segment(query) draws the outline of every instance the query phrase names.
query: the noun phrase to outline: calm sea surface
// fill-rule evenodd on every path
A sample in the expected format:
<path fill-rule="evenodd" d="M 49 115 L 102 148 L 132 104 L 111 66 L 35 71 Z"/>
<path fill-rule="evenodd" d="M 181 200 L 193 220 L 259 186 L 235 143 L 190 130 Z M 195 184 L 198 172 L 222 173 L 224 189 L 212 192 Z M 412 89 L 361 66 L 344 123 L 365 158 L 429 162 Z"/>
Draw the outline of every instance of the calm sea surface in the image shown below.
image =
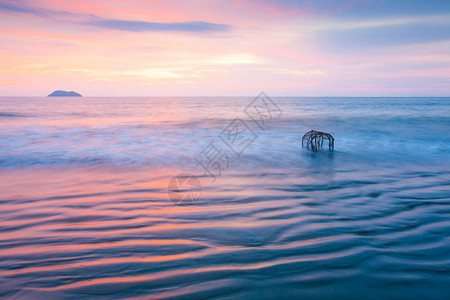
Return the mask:
<path fill-rule="evenodd" d="M 283 298 L 322 299 L 450 299 L 450 98 L 273 98 L 269 106 L 248 106 L 254 98 L 11 98 L 0 98 L 0 298 L 103 298 L 258 299 Z M 328 152 L 327 146 L 316 154 L 301 146 L 301 136 L 311 129 L 329 132 L 335 137 L 335 152 Z"/>

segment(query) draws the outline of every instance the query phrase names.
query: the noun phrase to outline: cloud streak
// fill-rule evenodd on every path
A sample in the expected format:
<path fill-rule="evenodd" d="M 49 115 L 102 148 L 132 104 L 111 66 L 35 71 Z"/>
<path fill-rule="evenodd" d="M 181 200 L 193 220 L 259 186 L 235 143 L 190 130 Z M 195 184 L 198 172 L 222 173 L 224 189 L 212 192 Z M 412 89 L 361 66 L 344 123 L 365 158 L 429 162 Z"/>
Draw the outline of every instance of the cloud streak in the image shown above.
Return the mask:
<path fill-rule="evenodd" d="M 227 24 L 223 24 L 201 21 L 175 22 L 152 22 L 140 20 L 128 20 L 109 18 L 104 18 L 94 14 L 72 13 L 73 12 L 44 9 L 42 8 L 36 8 L 24 5 L 15 5 L 8 2 L 0 2 L 0 11 L 11 13 L 27 14 L 42 18 L 51 18 L 65 22 L 71 22 L 78 25 L 83 25 L 108 30 L 128 31 L 137 32 L 146 32 L 150 31 L 161 32 L 165 31 L 202 33 L 215 32 L 228 32 L 234 27 Z"/>
<path fill-rule="evenodd" d="M 138 32 L 151 31 L 166 31 L 189 32 L 205 33 L 206 32 L 225 32 L 231 30 L 232 26 L 224 24 L 211 23 L 202 21 L 180 22 L 153 22 L 129 20 L 107 19 L 97 18 L 97 20 L 86 22 L 85 25 L 106 29 L 114 30 Z"/>
<path fill-rule="evenodd" d="M 350 29 L 334 29 L 318 32 L 325 46 L 331 46 L 335 49 L 360 49 L 384 47 L 388 46 L 407 45 L 450 40 L 450 34 L 447 24 L 402 24 L 400 25 L 379 26 L 369 27 L 358 27 Z"/>
<path fill-rule="evenodd" d="M 57 18 L 61 19 L 87 17 L 96 17 L 91 14 L 78 14 L 66 11 L 60 11 L 42 8 L 38 8 L 24 4 L 23 2 L 17 1 L 17 3 L 11 4 L 13 3 L 0 1 L 0 12 L 3 12 L 17 14 L 25 14 L 30 15 L 41 18 Z"/>

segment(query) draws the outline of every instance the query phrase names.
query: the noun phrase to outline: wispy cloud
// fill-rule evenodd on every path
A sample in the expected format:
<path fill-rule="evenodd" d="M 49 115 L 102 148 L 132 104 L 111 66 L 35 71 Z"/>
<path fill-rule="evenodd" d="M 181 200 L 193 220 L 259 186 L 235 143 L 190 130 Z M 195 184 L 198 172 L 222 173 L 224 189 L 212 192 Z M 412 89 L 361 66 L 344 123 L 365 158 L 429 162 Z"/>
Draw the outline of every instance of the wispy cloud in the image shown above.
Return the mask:
<path fill-rule="evenodd" d="M 124 31 L 132 31 L 136 32 L 151 31 L 175 31 L 196 32 L 200 33 L 205 32 L 223 32 L 228 31 L 233 27 L 229 25 L 205 22 L 201 21 L 181 22 L 153 22 L 129 20 L 107 19 L 98 18 L 95 20 L 86 22 L 85 25 L 101 28 Z"/>
<path fill-rule="evenodd" d="M 50 18 L 65 23 L 70 22 L 79 25 L 83 25 L 108 30 L 131 31 L 136 32 L 157 31 L 192 32 L 196 33 L 217 32 L 226 32 L 231 30 L 232 26 L 227 24 L 223 24 L 200 21 L 174 22 L 152 22 L 141 20 L 127 20 L 110 18 L 106 18 L 93 14 L 73 13 L 68 11 L 54 10 L 33 7 L 22 3 L 19 5 L 0 1 L 0 12 L 27 14 L 43 18 Z"/>
<path fill-rule="evenodd" d="M 320 0 L 322 1 L 313 0 L 245 0 L 255 5 L 261 2 L 287 10 L 299 12 L 306 12 L 318 16 L 340 16 L 348 18 L 368 18 L 372 17 L 376 18 L 382 16 L 416 16 L 436 14 L 449 11 L 450 7 L 450 1 L 446 0 L 399 0 L 391 1 L 369 0 L 348 0 L 344 1 L 328 0 Z"/>
<path fill-rule="evenodd" d="M 420 22 L 416 23 L 387 23 L 383 26 L 381 22 L 373 26 L 363 25 L 359 25 L 339 28 L 339 24 L 334 28 L 318 31 L 317 35 L 321 37 L 323 42 L 327 45 L 332 45 L 334 49 L 347 49 L 376 48 L 390 46 L 407 45 L 432 42 L 450 40 L 449 24 L 435 23 L 424 23 Z"/>
<path fill-rule="evenodd" d="M 6 2 L 0 2 L 0 11 L 14 12 L 23 13 L 32 13 L 32 14 L 36 13 L 36 10 L 27 7 L 23 7 Z"/>
<path fill-rule="evenodd" d="M 91 17 L 96 17 L 91 14 L 80 14 L 74 13 L 67 11 L 62 11 L 54 10 L 31 6 L 23 1 L 14 1 L 16 2 L 2 1 L 0 0 L 0 12 L 5 12 L 9 14 L 13 13 L 20 14 L 26 14 L 42 18 L 54 18 L 64 20 L 76 18 Z"/>
<path fill-rule="evenodd" d="M 412 17 L 396 17 L 358 20 L 335 20 L 331 22 L 324 21 L 319 24 L 315 24 L 314 28 L 318 30 L 325 30 L 329 29 L 338 30 L 347 30 L 368 28 L 381 27 L 394 26 L 409 25 L 420 24 L 425 25 L 429 24 L 442 25 L 450 26 L 450 14 L 441 14 L 437 15 L 416 16 Z"/>

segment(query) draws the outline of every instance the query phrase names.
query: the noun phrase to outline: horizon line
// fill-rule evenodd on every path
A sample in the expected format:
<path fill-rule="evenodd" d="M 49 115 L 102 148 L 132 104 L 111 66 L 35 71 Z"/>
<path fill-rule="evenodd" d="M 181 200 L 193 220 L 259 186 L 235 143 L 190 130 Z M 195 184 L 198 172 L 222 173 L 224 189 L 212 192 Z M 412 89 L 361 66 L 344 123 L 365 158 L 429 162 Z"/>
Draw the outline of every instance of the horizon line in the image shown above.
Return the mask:
<path fill-rule="evenodd" d="M 184 96 L 156 95 L 148 96 L 150 95 L 136 96 L 110 96 L 106 95 L 102 96 L 83 96 L 79 97 L 69 96 L 62 96 L 58 97 L 52 96 L 53 97 L 45 96 L 24 96 L 0 95 L 0 98 L 4 98 L 8 97 L 15 98 L 73 98 L 77 99 L 82 98 L 135 98 L 150 98 L 154 97 L 175 98 L 188 98 L 199 97 L 203 98 L 214 97 L 256 97 L 258 96 L 242 95 L 225 96 L 223 95 L 196 95 L 194 96 L 190 95 Z M 344 95 L 336 96 L 315 96 L 301 95 L 293 96 L 267 95 L 270 97 L 274 97 L 281 98 L 279 97 L 290 98 L 300 97 L 311 98 L 344 98 L 342 97 L 351 98 L 426 98 L 430 97 L 437 98 L 450 98 L 450 96 L 435 96 L 431 95 L 423 96 L 348 96 Z"/>

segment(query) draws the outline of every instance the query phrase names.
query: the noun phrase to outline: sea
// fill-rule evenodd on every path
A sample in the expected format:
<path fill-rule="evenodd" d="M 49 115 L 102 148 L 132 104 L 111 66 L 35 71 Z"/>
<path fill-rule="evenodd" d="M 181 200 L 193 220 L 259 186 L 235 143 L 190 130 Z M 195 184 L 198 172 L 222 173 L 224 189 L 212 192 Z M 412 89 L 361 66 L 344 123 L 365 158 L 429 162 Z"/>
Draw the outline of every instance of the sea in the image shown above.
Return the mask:
<path fill-rule="evenodd" d="M 0 97 L 0 298 L 5 299 L 294 299 L 450 299 L 450 98 L 277 97 L 263 94 L 250 97 L 123 97 L 41 98 Z M 302 136 L 311 130 L 329 133 L 334 137 L 334 150 L 329 150 L 327 139 L 317 153 L 302 144 Z"/>

